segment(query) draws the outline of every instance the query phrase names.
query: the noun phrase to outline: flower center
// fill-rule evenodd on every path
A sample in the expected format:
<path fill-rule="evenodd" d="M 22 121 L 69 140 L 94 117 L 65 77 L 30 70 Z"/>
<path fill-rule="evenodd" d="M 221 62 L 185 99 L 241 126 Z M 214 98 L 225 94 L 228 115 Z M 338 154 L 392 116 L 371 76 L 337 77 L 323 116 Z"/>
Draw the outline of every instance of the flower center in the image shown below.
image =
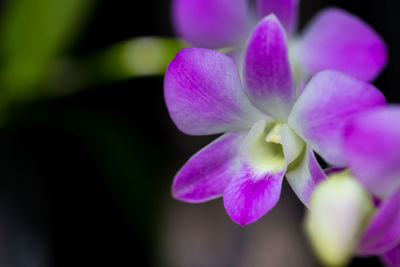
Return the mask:
<path fill-rule="evenodd" d="M 283 123 L 277 122 L 273 126 L 267 125 L 265 121 L 258 121 L 253 127 L 249 133 L 247 138 L 244 142 L 243 147 L 243 151 L 251 162 L 253 166 L 255 166 L 261 170 L 273 172 L 280 171 L 284 168 L 285 162 L 282 146 L 280 142 Z"/>
<path fill-rule="evenodd" d="M 279 122 L 277 122 L 269 132 L 266 137 L 265 140 L 270 143 L 282 144 L 281 143 L 281 138 L 283 123 Z"/>

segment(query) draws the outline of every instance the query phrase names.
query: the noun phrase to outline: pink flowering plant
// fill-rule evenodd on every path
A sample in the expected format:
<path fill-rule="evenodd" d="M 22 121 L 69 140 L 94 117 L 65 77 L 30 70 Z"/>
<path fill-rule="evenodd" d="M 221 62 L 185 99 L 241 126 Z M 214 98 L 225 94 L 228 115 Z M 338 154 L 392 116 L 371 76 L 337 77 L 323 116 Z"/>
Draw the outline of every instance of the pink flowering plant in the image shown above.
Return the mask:
<path fill-rule="evenodd" d="M 367 256 L 379 255 L 385 264 L 392 267 L 400 266 L 400 106 L 386 106 L 385 97 L 369 82 L 375 79 L 387 64 L 387 46 L 375 31 L 358 17 L 338 8 L 326 8 L 318 13 L 301 34 L 297 33 L 297 25 L 299 0 L 256 0 L 254 9 L 247 0 L 174 0 L 172 9 L 175 29 L 179 36 L 194 46 L 201 47 L 181 50 L 168 66 L 164 82 L 164 96 L 170 116 L 180 130 L 189 135 L 223 134 L 213 142 L 191 157 L 175 176 L 171 191 L 175 198 L 189 203 L 199 203 L 222 197 L 226 212 L 234 222 L 243 225 L 255 222 L 275 206 L 280 197 L 282 182 L 285 177 L 295 193 L 308 208 L 305 227 L 312 245 L 322 262 L 330 266 L 343 266 L 355 255 Z M 326 170 L 321 168 L 316 158 L 315 152 L 333 168 Z M 208 48 L 229 48 L 225 54 Z"/>
<path fill-rule="evenodd" d="M 307 205 L 311 193 L 316 185 L 327 177 L 314 157 L 314 150 L 330 164 L 336 166 L 345 166 L 346 162 L 341 146 L 341 135 L 347 122 L 359 113 L 385 105 L 385 98 L 375 87 L 363 81 L 334 70 L 325 70 L 314 76 L 300 95 L 296 93 L 293 74 L 290 64 L 285 30 L 275 15 L 269 15 L 260 21 L 250 35 L 245 51 L 242 74 L 231 58 L 220 52 L 202 48 L 190 48 L 181 50 L 171 62 L 165 74 L 164 87 L 165 99 L 170 116 L 179 129 L 185 133 L 195 135 L 224 134 L 192 157 L 176 175 L 172 188 L 173 196 L 183 201 L 195 203 L 211 200 L 222 196 L 226 211 L 233 221 L 241 225 L 245 225 L 256 221 L 274 207 L 280 196 L 282 181 L 285 175 L 290 185 L 301 200 Z"/>
<path fill-rule="evenodd" d="M 342 265 L 349 260 L 354 253 L 363 256 L 379 255 L 387 266 L 400 266 L 400 113 L 400 106 L 390 106 L 386 108 L 378 108 L 358 115 L 346 124 L 342 137 L 343 152 L 351 172 L 345 173 L 342 177 L 332 176 L 318 186 L 313 194 L 311 202 L 311 208 L 307 217 L 308 234 L 321 260 L 330 265 Z M 341 199 L 339 201 L 332 201 L 332 197 Z M 348 194 L 339 193 L 347 190 Z M 323 211 L 328 208 L 329 212 Z"/>
<path fill-rule="evenodd" d="M 301 33 L 296 32 L 297 24 L 299 0 L 256 0 L 254 9 L 250 4 L 250 0 L 173 0 L 172 15 L 177 34 L 189 43 L 197 47 L 213 48 L 226 47 L 234 48 L 232 54 L 241 68 L 243 49 L 250 33 L 259 20 L 272 13 L 276 15 L 287 33 L 291 67 L 296 70 L 296 81 L 301 86 L 312 75 L 326 69 L 338 70 L 362 80 L 371 81 L 375 79 L 387 63 L 387 48 L 381 37 L 367 24 L 358 17 L 348 12 L 338 8 L 326 8 L 320 11 L 309 23 Z"/>
<path fill-rule="evenodd" d="M 400 106 L 391 106 L 386 109 L 380 109 L 368 112 L 359 116 L 346 128 L 345 135 L 345 153 L 351 168 L 356 179 L 360 181 L 368 190 L 374 196 L 382 201 L 376 203 L 376 212 L 369 221 L 361 236 L 358 251 L 362 255 L 381 255 L 384 261 L 390 266 L 400 266 Z"/>

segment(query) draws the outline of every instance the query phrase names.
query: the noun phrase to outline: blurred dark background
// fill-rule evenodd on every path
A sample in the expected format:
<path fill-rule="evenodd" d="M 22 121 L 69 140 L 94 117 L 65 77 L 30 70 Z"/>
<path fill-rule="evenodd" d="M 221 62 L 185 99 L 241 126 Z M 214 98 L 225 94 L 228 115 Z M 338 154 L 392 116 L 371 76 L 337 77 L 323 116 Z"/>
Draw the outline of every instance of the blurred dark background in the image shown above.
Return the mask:
<path fill-rule="evenodd" d="M 220 200 L 198 205 L 190 205 L 173 200 L 169 194 L 172 178 L 180 167 L 189 157 L 215 137 L 190 137 L 179 132 L 169 118 L 163 99 L 163 76 L 151 76 L 89 85 L 61 95 L 34 98 L 27 101 L 16 101 L 3 109 L 7 117 L 1 121 L 0 138 L 0 266 L 11 267 L 82 266 L 134 266 L 197 267 L 320 266 L 314 258 L 302 231 L 303 206 L 291 191 L 288 185 L 284 184 L 281 200 L 273 211 L 256 223 L 243 228 L 236 225 L 226 215 Z M 131 1 L 121 0 L 95 0 L 81 23 L 75 28 L 77 36 L 63 53 L 78 60 L 117 42 L 140 36 L 173 36 L 169 11 L 169 1 L 161 0 Z M 384 93 L 390 102 L 400 103 L 398 84 L 400 69 L 400 32 L 398 25 L 399 2 L 394 0 L 369 0 L 335 1 L 301 0 L 301 27 L 322 7 L 333 5 L 338 6 L 358 15 L 374 27 L 388 43 L 390 55 L 389 65 L 375 83 Z M 351 266 L 381 266 L 378 258 L 354 259 Z M 59 82 L 68 87 L 70 78 L 66 74 Z M 14 0 L 0 1 L 0 9 Z M 29 48 L 29 42 L 20 46 Z"/>

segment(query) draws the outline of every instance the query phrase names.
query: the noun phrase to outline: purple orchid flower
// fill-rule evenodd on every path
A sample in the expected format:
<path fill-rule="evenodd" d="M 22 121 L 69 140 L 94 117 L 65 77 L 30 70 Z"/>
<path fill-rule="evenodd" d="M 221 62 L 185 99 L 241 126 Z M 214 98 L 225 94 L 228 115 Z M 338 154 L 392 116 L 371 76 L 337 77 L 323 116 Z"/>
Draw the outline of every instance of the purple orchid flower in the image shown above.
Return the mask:
<path fill-rule="evenodd" d="M 253 22 L 273 13 L 279 18 L 289 37 L 290 61 L 293 69 L 297 70 L 296 79 L 300 85 L 310 76 L 326 69 L 332 69 L 340 71 L 366 81 L 371 81 L 375 79 L 387 63 L 387 48 L 381 37 L 368 25 L 356 16 L 337 8 L 327 8 L 319 12 L 307 26 L 301 35 L 296 36 L 297 18 L 299 0 L 256 0 L 256 15 L 251 14 L 248 0 L 174 0 L 172 9 L 175 28 L 179 36 L 188 42 L 198 47 L 214 48 L 221 47 L 234 47 L 240 50 L 254 24 Z M 242 52 L 233 53 L 235 57 Z"/>
<path fill-rule="evenodd" d="M 258 24 L 250 37 L 246 48 L 242 77 L 231 58 L 217 51 L 199 48 L 190 48 L 181 50 L 168 66 L 164 82 L 164 92 L 166 104 L 172 119 L 180 130 L 187 134 L 196 135 L 203 135 L 225 133 L 192 157 L 177 174 L 173 182 L 172 191 L 174 197 L 183 201 L 195 203 L 207 201 L 223 196 L 224 206 L 231 219 L 241 225 L 252 223 L 261 217 L 274 207 L 280 196 L 282 180 L 285 174 L 289 183 L 302 201 L 307 204 L 310 194 L 317 183 L 325 178 L 325 174 L 316 161 L 313 151 L 318 152 L 327 162 L 340 167 L 346 163 L 340 149 L 341 133 L 346 122 L 358 113 L 385 104 L 384 96 L 372 85 L 335 71 L 324 71 L 318 74 L 311 80 L 297 99 L 291 69 L 289 65 L 285 33 L 283 27 L 274 15 L 269 15 Z"/>
<path fill-rule="evenodd" d="M 385 109 L 379 109 L 375 111 L 371 111 L 356 117 L 345 129 L 344 150 L 347 160 L 355 176 L 374 196 L 378 196 L 382 201 L 374 215 L 360 238 L 359 251 L 360 255 L 381 255 L 385 262 L 390 266 L 400 266 L 400 106 L 392 106 Z"/>
<path fill-rule="evenodd" d="M 388 266 L 400 267 L 400 106 L 391 106 L 383 108 L 379 108 L 362 113 L 349 120 L 344 129 L 343 154 L 353 174 L 349 173 L 347 183 L 353 186 L 356 180 L 362 184 L 345 197 L 340 194 L 340 201 L 333 201 L 332 196 L 338 199 L 338 190 L 331 185 L 340 181 L 332 177 L 317 187 L 312 197 L 311 211 L 308 217 L 309 234 L 316 250 L 320 255 L 322 260 L 330 262 L 335 261 L 344 262 L 348 260 L 354 252 L 362 256 L 379 255 Z M 371 195 L 375 200 L 375 211 L 371 217 L 369 206 L 373 206 Z M 361 193 L 353 193 L 362 190 L 369 193 L 368 199 Z M 342 186 L 343 191 L 349 189 L 348 184 L 347 187 Z M 336 220 L 341 221 L 330 225 Z M 324 209 L 330 211 L 324 213 Z M 323 246 L 318 248 L 317 244 Z"/>

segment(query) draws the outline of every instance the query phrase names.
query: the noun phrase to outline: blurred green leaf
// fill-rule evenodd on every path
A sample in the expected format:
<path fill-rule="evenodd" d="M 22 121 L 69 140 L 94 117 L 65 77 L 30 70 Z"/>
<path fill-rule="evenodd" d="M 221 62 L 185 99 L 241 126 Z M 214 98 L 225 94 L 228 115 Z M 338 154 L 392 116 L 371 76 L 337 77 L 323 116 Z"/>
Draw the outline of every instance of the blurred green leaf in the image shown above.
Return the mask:
<path fill-rule="evenodd" d="M 40 92 L 36 91 L 45 80 L 54 59 L 57 56 L 69 46 L 80 29 L 80 25 L 87 14 L 95 0 L 13 0 L 7 2 L 1 16 L 0 23 L 0 82 L 2 93 L 1 97 L 2 101 L 7 101 L 7 96 L 14 100 L 21 100 L 28 99 Z"/>
<path fill-rule="evenodd" d="M 180 40 L 175 38 L 151 37 L 138 37 L 129 40 L 121 41 L 121 42 L 97 52 L 86 59 L 87 69 L 91 71 L 90 79 L 92 79 L 92 83 L 101 81 L 106 82 L 142 76 L 157 75 L 163 75 L 169 63 L 180 49 L 188 46 Z"/>
<path fill-rule="evenodd" d="M 149 36 L 147 37 L 138 37 L 122 41 L 89 54 L 79 59 L 72 59 L 61 61 L 57 68 L 55 83 L 51 85 L 53 95 L 62 95 L 69 94 L 75 91 L 90 87 L 96 86 L 121 80 L 139 77 L 163 75 L 169 63 L 180 49 L 187 47 L 189 46 L 179 39 L 162 37 Z M 59 84 L 59 80 L 65 81 Z"/>

